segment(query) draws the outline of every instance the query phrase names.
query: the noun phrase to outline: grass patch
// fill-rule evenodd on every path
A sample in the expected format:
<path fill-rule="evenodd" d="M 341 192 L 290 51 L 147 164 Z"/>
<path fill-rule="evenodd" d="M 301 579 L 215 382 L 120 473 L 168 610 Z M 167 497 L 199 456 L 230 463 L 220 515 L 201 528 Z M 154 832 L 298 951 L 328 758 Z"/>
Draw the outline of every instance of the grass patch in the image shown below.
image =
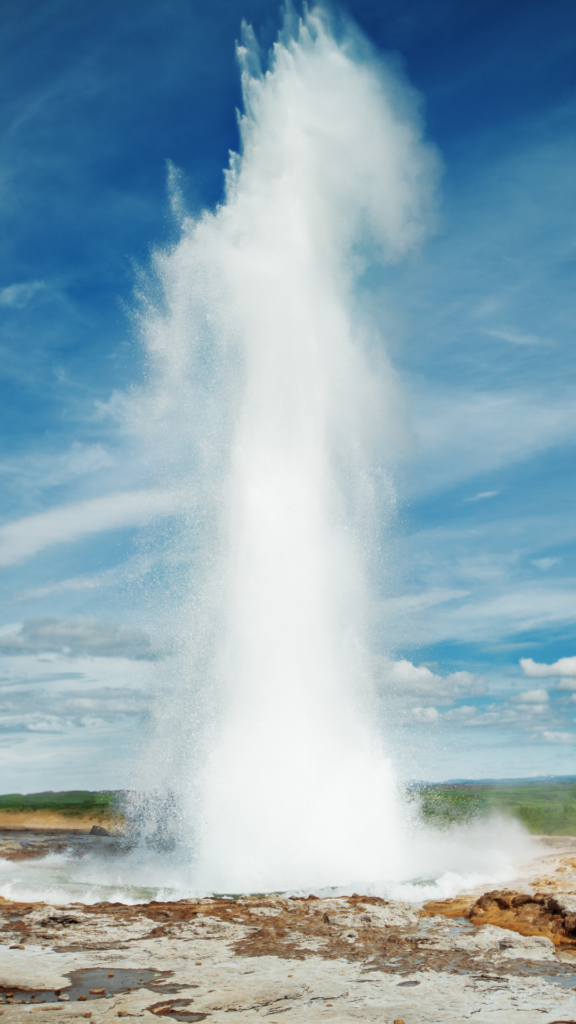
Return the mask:
<path fill-rule="evenodd" d="M 101 792 L 83 791 L 53 792 L 52 791 L 34 794 L 10 794 L 0 796 L 0 812 L 55 812 L 70 818 L 81 818 L 86 817 L 110 820 L 119 817 L 122 793 L 110 791 Z"/>
<path fill-rule="evenodd" d="M 497 811 L 517 819 L 533 834 L 561 835 L 576 835 L 576 777 L 563 779 L 513 780 L 476 783 L 462 783 L 412 786 L 409 792 L 409 799 L 418 801 L 421 818 L 427 823 L 443 830 L 457 824 L 465 824 Z"/>

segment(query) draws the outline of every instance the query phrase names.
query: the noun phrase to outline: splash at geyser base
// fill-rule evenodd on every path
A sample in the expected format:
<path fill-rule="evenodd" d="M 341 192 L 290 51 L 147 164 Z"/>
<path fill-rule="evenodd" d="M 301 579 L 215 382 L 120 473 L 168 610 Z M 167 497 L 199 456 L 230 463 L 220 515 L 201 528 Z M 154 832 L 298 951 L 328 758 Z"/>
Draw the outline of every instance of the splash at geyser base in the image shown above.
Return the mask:
<path fill-rule="evenodd" d="M 154 255 L 151 278 L 143 282 L 139 318 L 147 362 L 147 383 L 127 401 L 131 430 L 147 460 L 155 487 L 170 498 L 172 514 L 161 536 L 165 588 L 154 615 L 159 629 L 176 638 L 171 657 L 158 661 L 150 732 L 135 777 L 135 789 L 171 795 L 147 799 L 152 813 L 131 816 L 139 838 L 114 855 L 50 856 L 41 861 L 10 864 L 10 881 L 0 880 L 0 893 L 21 898 L 139 901 L 214 893 L 287 892 L 326 894 L 361 892 L 418 901 L 509 880 L 533 851 L 520 826 L 495 819 L 443 833 L 424 828 L 402 799 L 386 749 L 386 723 L 376 715 L 374 593 L 384 588 L 394 560 L 387 537 L 394 510 L 393 468 L 409 440 L 399 389 L 382 340 L 365 311 L 372 269 L 401 259 L 419 244 L 431 226 L 439 159 L 423 139 L 416 96 L 352 26 L 314 7 L 300 20 L 289 10 L 265 72 L 250 29 L 238 49 L 245 109 L 239 121 L 242 152 L 231 155 L 223 204 L 194 218 L 186 212 L 175 170 L 171 170 L 172 203 L 180 227 L 176 244 Z"/>

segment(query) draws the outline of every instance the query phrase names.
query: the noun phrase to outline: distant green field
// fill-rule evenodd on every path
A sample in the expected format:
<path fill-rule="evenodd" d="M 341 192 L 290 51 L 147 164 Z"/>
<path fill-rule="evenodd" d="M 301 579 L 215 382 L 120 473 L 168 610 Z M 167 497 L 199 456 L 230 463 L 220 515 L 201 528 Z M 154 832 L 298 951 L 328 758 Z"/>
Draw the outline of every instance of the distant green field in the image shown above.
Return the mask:
<path fill-rule="evenodd" d="M 427 822 L 445 830 L 454 824 L 470 822 L 477 818 L 497 811 L 518 819 L 532 834 L 557 835 L 576 835 L 576 778 L 570 777 L 564 779 L 512 780 L 476 783 L 464 783 L 412 786 L 409 791 L 410 799 L 419 802 L 421 817 Z"/>
<path fill-rule="evenodd" d="M 121 793 L 113 792 L 69 791 L 71 792 L 46 792 L 34 794 L 11 794 L 0 796 L 0 811 L 16 812 L 29 811 L 57 812 L 67 817 L 95 817 L 109 819 L 117 815 L 121 797 Z"/>
<path fill-rule="evenodd" d="M 576 776 L 562 779 L 509 780 L 472 783 L 420 784 L 409 787 L 407 792 L 410 800 L 418 803 L 420 815 L 424 821 L 441 829 L 472 821 L 497 811 L 517 819 L 533 834 L 563 835 L 576 835 Z M 123 792 L 117 791 L 111 792 L 71 791 L 67 792 L 47 792 L 27 795 L 15 794 L 0 796 L 0 811 L 34 811 L 57 812 L 69 818 L 93 817 L 110 820 L 121 815 Z"/>

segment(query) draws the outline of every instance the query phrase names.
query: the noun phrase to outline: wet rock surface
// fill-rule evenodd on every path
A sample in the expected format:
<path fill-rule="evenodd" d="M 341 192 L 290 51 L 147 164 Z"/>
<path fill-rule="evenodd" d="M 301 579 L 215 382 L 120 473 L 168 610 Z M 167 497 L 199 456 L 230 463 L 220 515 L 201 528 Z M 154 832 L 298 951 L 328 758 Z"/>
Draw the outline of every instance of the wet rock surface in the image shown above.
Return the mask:
<path fill-rule="evenodd" d="M 0 858 L 11 861 L 17 861 L 40 858 L 52 853 L 74 853 L 80 856 L 86 853 L 104 849 L 108 853 L 121 852 L 126 846 L 126 840 L 120 835 L 114 835 L 103 830 L 94 833 L 79 829 L 12 828 L 0 826 Z"/>
<path fill-rule="evenodd" d="M 545 866 L 548 882 L 529 889 L 495 890 L 423 906 L 359 895 L 317 899 L 274 895 L 156 902 L 133 906 L 114 904 L 51 906 L 47 904 L 0 901 L 0 1009 L 3 1021 L 65 1022 L 87 1018 L 97 1024 L 119 1019 L 229 1022 L 319 1021 L 424 1024 L 458 1024 L 465 1021 L 526 1024 L 576 1021 L 576 936 L 572 931 L 572 917 L 576 912 L 576 869 L 556 851 Z"/>

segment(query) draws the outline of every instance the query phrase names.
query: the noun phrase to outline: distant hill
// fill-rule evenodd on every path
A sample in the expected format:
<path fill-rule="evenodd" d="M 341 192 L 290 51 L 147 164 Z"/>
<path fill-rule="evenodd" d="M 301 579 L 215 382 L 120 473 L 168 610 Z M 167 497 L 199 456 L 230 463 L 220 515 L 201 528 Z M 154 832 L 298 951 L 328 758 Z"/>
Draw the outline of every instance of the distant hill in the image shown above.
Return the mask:
<path fill-rule="evenodd" d="M 550 783 L 567 784 L 576 784 L 576 776 L 560 776 L 548 775 L 546 776 L 538 776 L 526 778 L 512 778 L 496 779 L 492 778 L 471 780 L 469 779 L 456 779 L 448 780 L 442 785 L 490 786 L 516 786 L 545 785 Z"/>

